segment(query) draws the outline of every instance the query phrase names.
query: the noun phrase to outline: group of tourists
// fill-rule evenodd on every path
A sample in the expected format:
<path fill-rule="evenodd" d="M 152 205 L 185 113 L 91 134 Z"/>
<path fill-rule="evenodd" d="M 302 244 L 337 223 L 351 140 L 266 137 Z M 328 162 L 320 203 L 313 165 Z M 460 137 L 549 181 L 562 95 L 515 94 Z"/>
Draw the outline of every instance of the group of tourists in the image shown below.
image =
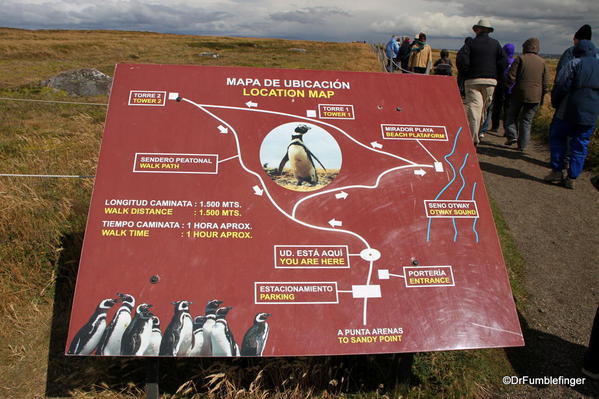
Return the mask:
<path fill-rule="evenodd" d="M 387 72 L 393 72 L 398 71 L 425 74 L 429 71 L 432 64 L 432 48 L 426 43 L 427 38 L 425 33 L 421 32 L 411 41 L 409 37 L 392 36 L 385 46 L 385 54 L 387 58 Z"/>
<path fill-rule="evenodd" d="M 517 150 L 525 152 L 529 142 L 532 122 L 550 88 L 549 75 L 545 61 L 540 55 L 540 40 L 534 37 L 527 39 L 522 46 L 522 54 L 515 56 L 515 46 L 509 42 L 502 47 L 498 41 L 488 35 L 495 30 L 488 19 L 482 19 L 472 27 L 476 37 L 467 37 L 456 57 L 458 87 L 462 93 L 469 126 L 474 144 L 478 145 L 486 131 L 497 131 L 502 120 L 506 139 L 505 146 L 517 145 Z M 551 94 L 551 104 L 556 109 L 550 127 L 551 173 L 544 178 L 546 182 L 560 184 L 573 190 L 576 179 L 582 171 L 588 152 L 588 146 L 599 116 L 599 53 L 591 40 L 592 33 L 590 25 L 584 25 L 574 34 L 573 43 L 562 55 L 558 64 Z M 405 73 L 452 75 L 453 66 L 447 50 L 441 50 L 440 58 L 433 65 L 431 48 L 426 41 L 426 34 L 421 32 L 412 42 L 409 37 L 392 37 L 384 48 L 388 59 L 387 68 L 389 72 L 401 71 Z"/>
<path fill-rule="evenodd" d="M 519 151 L 524 152 L 529 142 L 532 121 L 549 90 L 549 77 L 545 61 L 540 55 L 540 39 L 531 37 L 522 44 L 522 53 L 514 58 L 514 45 L 509 43 L 502 47 L 498 41 L 488 36 L 494 30 L 488 20 L 482 19 L 473 27 L 476 37 L 467 38 L 464 45 L 458 52 L 456 60 L 459 78 L 463 82 L 465 98 L 464 102 L 474 145 L 479 143 L 486 129 L 483 125 L 491 120 L 491 131 L 498 131 L 500 119 L 504 119 L 505 146 L 517 145 Z M 573 45 L 562 54 L 558 64 L 551 94 L 551 104 L 556 109 L 550 126 L 551 172 L 544 178 L 547 182 L 560 184 L 573 190 L 576 179 L 582 171 L 591 136 L 595 129 L 599 115 L 599 54 L 591 40 L 592 33 L 590 25 L 584 25 L 574 34 Z"/>

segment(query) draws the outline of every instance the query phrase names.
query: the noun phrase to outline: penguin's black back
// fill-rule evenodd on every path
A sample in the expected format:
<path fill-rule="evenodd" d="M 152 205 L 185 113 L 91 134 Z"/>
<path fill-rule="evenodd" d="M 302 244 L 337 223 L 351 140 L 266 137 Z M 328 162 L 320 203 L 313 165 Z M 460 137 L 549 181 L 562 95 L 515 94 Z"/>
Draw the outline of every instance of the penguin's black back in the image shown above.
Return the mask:
<path fill-rule="evenodd" d="M 79 354 L 83 348 L 85 344 L 94 334 L 97 330 L 100 322 L 106 319 L 106 309 L 99 308 L 98 306 L 88 321 L 77 333 L 71 342 L 69 349 L 67 352 L 69 354 Z"/>
<path fill-rule="evenodd" d="M 262 350 L 264 344 L 261 339 L 265 331 L 266 327 L 265 323 L 254 323 L 246 333 L 243 339 L 242 343 L 241 352 L 241 356 L 259 356 Z"/>
<path fill-rule="evenodd" d="M 182 318 L 183 311 L 176 310 L 174 315 L 171 321 L 167 327 L 165 331 L 161 342 L 159 354 L 161 356 L 176 356 L 175 350 L 180 338 L 180 333 L 183 325 Z"/>
<path fill-rule="evenodd" d="M 134 355 L 136 351 L 140 348 L 141 342 L 141 332 L 143 329 L 144 325 L 148 320 L 144 318 L 136 315 L 128 327 L 123 334 L 123 337 L 121 343 L 121 355 Z"/>

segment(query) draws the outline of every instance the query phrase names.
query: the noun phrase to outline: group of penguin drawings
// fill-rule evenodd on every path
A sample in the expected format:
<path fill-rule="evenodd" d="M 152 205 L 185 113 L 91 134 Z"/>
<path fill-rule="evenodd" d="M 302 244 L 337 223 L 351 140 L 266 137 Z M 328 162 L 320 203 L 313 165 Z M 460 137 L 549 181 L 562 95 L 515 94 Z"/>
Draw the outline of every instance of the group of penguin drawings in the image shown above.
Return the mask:
<path fill-rule="evenodd" d="M 294 130 L 291 141 L 284 156 L 279 165 L 278 174 L 282 174 L 285 165 L 289 162 L 293 174 L 297 181 L 297 186 L 300 186 L 304 181 L 313 186 L 318 183 L 318 177 L 314 162 L 314 158 L 326 172 L 326 169 L 320 161 L 309 149 L 303 142 L 303 135 L 307 133 L 310 127 L 304 124 L 299 124 Z"/>
<path fill-rule="evenodd" d="M 150 311 L 151 304 L 143 303 L 135 307 L 135 299 L 132 295 L 117 293 L 118 298 L 102 300 L 88 321 L 77 333 L 71 342 L 67 354 L 88 355 L 93 354 L 107 356 L 213 356 L 217 357 L 240 356 L 262 356 L 268 338 L 269 328 L 267 320 L 271 313 L 258 313 L 255 317 L 253 323 L 244 336 L 241 347 L 239 348 L 225 318 L 233 307 L 219 307 L 224 302 L 215 299 L 208 302 L 205 308 L 205 314 L 192 319 L 189 309 L 190 301 L 183 300 L 174 302 L 174 316 L 162 335 L 160 327 L 160 319 Z M 121 305 L 108 326 L 106 321 L 108 311 L 120 301 Z"/>

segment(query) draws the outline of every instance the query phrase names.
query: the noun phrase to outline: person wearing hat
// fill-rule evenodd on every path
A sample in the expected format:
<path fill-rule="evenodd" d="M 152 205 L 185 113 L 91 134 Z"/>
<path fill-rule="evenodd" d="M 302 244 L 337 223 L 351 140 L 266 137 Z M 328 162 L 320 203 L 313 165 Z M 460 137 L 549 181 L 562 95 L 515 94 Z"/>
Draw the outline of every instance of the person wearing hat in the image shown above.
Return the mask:
<path fill-rule="evenodd" d="M 574 59 L 563 65 L 556 79 L 551 95 L 552 105 L 556 110 L 550 129 L 551 172 L 545 177 L 545 181 L 552 183 L 561 183 L 565 188 L 573 189 L 576 179 L 582 171 L 588 152 L 588 146 L 599 117 L 599 60 L 596 55 L 598 51 L 590 40 L 580 40 L 574 47 Z M 565 159 L 568 152 L 570 157 L 566 177 L 562 172 L 566 168 Z"/>
<path fill-rule="evenodd" d="M 465 97 L 465 105 L 469 126 L 474 144 L 478 146 L 480 125 L 485 118 L 485 114 L 491 101 L 498 77 L 504 71 L 506 64 L 506 57 L 499 42 L 488 35 L 495 30 L 487 19 L 482 19 L 472 27 L 477 36 L 471 40 L 467 40 L 463 47 L 458 52 L 456 59 L 458 71 L 464 77 Z"/>
<path fill-rule="evenodd" d="M 583 24 L 575 33 L 573 39 L 573 45 L 564 51 L 560 58 L 556 70 L 554 83 L 554 87 L 557 82 L 557 79 L 563 67 L 575 58 L 574 54 L 574 50 L 581 40 L 591 40 L 592 36 L 592 30 L 589 24 Z M 562 100 L 562 107 L 556 107 L 549 129 L 549 135 L 551 141 L 551 135 L 559 131 L 559 126 L 564 116 L 564 108 L 566 102 Z M 566 139 L 563 158 L 560 162 L 561 162 L 563 170 L 567 170 L 571 159 L 570 141 Z M 563 178 L 564 172 L 558 173 L 554 171 L 544 178 L 548 183 L 563 182 L 567 181 Z M 596 52 L 595 57 L 599 59 L 599 52 Z M 571 184 L 569 180 L 567 184 Z"/>
<path fill-rule="evenodd" d="M 574 35 L 573 40 L 573 45 L 564 51 L 559 60 L 556 70 L 555 78 L 557 79 L 559 73 L 563 66 L 573 59 L 574 59 L 574 47 L 578 44 L 580 40 L 591 40 L 592 36 L 592 30 L 590 25 L 586 24 L 581 26 L 578 30 Z"/>

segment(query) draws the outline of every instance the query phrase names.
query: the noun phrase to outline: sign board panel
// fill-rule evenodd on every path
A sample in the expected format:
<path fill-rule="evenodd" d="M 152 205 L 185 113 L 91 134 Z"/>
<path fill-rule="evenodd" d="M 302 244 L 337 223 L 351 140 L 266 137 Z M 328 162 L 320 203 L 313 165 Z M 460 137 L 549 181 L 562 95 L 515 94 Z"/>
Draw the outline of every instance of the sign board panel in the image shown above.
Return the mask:
<path fill-rule="evenodd" d="M 523 345 L 523 340 L 490 208 L 454 78 L 437 76 L 246 68 L 118 64 L 116 69 L 76 287 L 67 348 L 68 354 L 191 356 L 283 356 L 405 352 Z"/>

